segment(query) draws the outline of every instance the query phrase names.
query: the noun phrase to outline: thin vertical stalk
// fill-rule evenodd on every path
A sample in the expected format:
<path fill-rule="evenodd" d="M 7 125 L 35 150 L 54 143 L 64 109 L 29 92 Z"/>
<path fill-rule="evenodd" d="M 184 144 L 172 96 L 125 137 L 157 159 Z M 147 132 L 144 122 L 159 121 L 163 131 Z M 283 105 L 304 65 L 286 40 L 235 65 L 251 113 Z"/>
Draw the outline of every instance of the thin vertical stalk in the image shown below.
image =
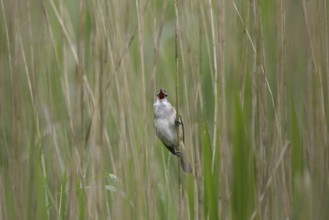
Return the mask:
<path fill-rule="evenodd" d="M 287 116 L 286 115 L 285 106 L 287 105 L 286 94 L 286 74 L 285 70 L 286 66 L 286 47 L 285 43 L 286 39 L 286 32 L 285 34 L 286 26 L 286 6 L 284 0 L 277 0 L 277 16 L 278 20 L 277 31 L 277 43 L 278 47 L 277 60 L 278 79 L 277 86 L 277 111 L 276 117 L 278 130 L 277 131 L 278 138 L 276 138 L 275 145 L 282 146 L 283 142 L 283 138 L 286 139 Z M 283 184 L 284 192 L 289 192 L 289 179 L 287 179 L 285 174 L 286 170 L 284 167 L 284 162 L 283 160 L 280 174 Z M 283 149 L 281 148 L 275 147 L 273 152 L 268 152 L 268 155 L 272 153 L 277 157 Z M 288 199 L 283 199 L 283 207 L 289 207 L 289 203 Z M 261 195 L 265 195 L 265 190 L 263 190 L 262 194 L 260 194 L 258 199 L 261 204 L 264 197 Z M 268 176 L 271 172 L 270 167 L 266 170 Z M 265 206 L 268 201 L 264 201 L 262 205 Z M 266 189 L 268 186 L 266 183 Z M 285 209 L 289 211 L 289 208 Z"/>
<path fill-rule="evenodd" d="M 195 203 L 195 207 L 196 207 L 194 216 L 198 217 L 196 218 L 198 219 L 202 219 L 203 217 L 203 199 L 204 197 L 202 185 L 203 184 L 201 176 L 203 176 L 202 171 L 199 169 L 195 168 L 195 190 L 195 197 L 197 198 Z M 203 34 L 203 29 L 204 27 L 202 23 L 202 19 L 201 20 L 200 18 L 199 23 L 199 74 L 198 78 L 200 79 L 200 75 L 201 77 L 203 73 L 203 50 L 202 43 L 204 39 Z M 194 146 L 194 151 L 195 163 L 201 163 L 200 156 L 200 151 L 195 147 Z M 199 11 L 200 17 L 202 18 L 203 15 L 203 3 L 199 1 Z M 202 103 L 200 99 L 200 104 L 202 110 Z M 197 101 L 195 105 L 196 107 L 197 105 Z"/>
<path fill-rule="evenodd" d="M 145 97 L 146 93 L 145 86 L 145 74 L 144 55 L 144 40 L 143 42 L 144 37 L 142 34 L 144 31 L 144 25 L 143 25 L 141 20 L 140 13 L 139 1 L 135 0 L 136 5 L 137 15 L 138 33 L 139 42 L 139 47 L 141 66 L 142 81 L 143 97 L 143 108 L 144 112 L 146 112 L 146 101 Z M 146 116 L 146 114 L 145 113 L 144 115 L 144 120 Z"/>
<path fill-rule="evenodd" d="M 176 77 L 176 113 L 178 118 L 179 112 L 179 101 L 178 97 L 179 83 L 179 74 L 178 72 L 179 68 L 178 51 L 178 40 L 179 36 L 178 27 L 178 10 L 177 1 L 179 0 L 175 0 L 175 14 L 176 18 L 175 25 L 175 58 L 176 70 L 175 68 L 176 74 L 175 73 Z M 178 139 L 178 143 L 179 145 L 179 141 Z"/>
<path fill-rule="evenodd" d="M 278 26 L 278 42 L 279 46 L 278 59 L 278 69 L 279 73 L 278 78 L 278 89 L 277 108 L 279 125 L 280 125 L 278 132 L 279 137 L 281 137 L 279 141 L 280 141 L 279 144 L 281 147 L 282 143 L 282 125 L 285 121 L 285 117 L 284 110 L 283 106 L 285 106 L 285 73 L 286 50 L 285 45 L 285 12 L 285 4 L 283 0 L 278 1 L 278 17 L 279 21 Z"/>
<path fill-rule="evenodd" d="M 218 80 L 217 61 L 217 57 L 215 39 L 215 35 L 214 20 L 212 4 L 212 0 L 208 0 L 210 13 L 211 29 L 212 42 L 213 56 L 214 74 L 215 74 L 214 79 L 214 106 L 215 104 L 214 111 L 214 123 L 213 138 L 213 142 L 212 165 L 212 170 L 214 170 L 214 163 L 216 152 L 215 153 L 216 149 L 217 133 L 217 124 L 218 100 L 218 93 L 217 89 L 218 85 Z"/>
<path fill-rule="evenodd" d="M 222 219 L 228 219 L 228 212 L 229 208 L 228 206 L 229 196 L 228 187 L 229 185 L 228 180 L 228 176 L 226 170 L 229 170 L 228 164 L 228 151 L 229 151 L 227 143 L 228 142 L 227 135 L 226 110 L 226 106 L 225 83 L 225 62 L 224 58 L 225 48 L 225 13 L 224 2 L 223 0 L 219 0 L 219 28 L 218 32 L 219 46 L 218 50 L 219 54 L 219 68 L 220 80 L 219 78 L 220 86 L 219 102 L 221 114 L 220 115 L 220 129 L 219 133 L 221 134 L 221 138 L 218 150 L 220 155 L 219 158 L 225 160 L 223 163 L 219 162 L 219 169 L 222 174 L 217 176 L 222 179 L 222 183 L 219 187 L 223 194 L 223 199 L 221 205 L 222 215 Z M 214 147 L 216 150 L 215 141 L 214 143 Z M 213 160 L 213 165 L 215 164 L 215 160 Z M 215 171 L 216 169 L 214 166 L 213 170 Z M 214 153 L 213 158 L 216 158 Z"/>
<path fill-rule="evenodd" d="M 329 41 L 328 26 L 329 22 L 328 21 L 328 12 L 327 1 L 324 1 L 324 8 L 325 26 L 325 48 L 327 48 L 326 51 L 325 60 L 325 64 L 326 68 L 325 69 L 327 77 L 327 92 L 328 94 L 329 76 L 329 49 L 328 51 L 329 45 Z M 328 148 L 325 148 L 325 150 L 324 154 L 326 158 L 329 158 L 329 155 Z M 327 165 L 326 169 L 328 170 L 329 163 L 327 161 Z M 326 133 L 327 131 L 326 136 L 328 136 L 328 131 L 327 129 Z M 327 100 L 323 100 L 324 102 Z"/>
<path fill-rule="evenodd" d="M 328 18 L 328 8 L 327 1 L 324 1 L 324 17 L 325 23 L 324 27 L 325 35 L 325 39 L 326 57 L 325 61 L 326 65 L 327 79 L 327 85 L 329 85 L 329 36 L 328 27 L 329 23 Z M 329 100 L 329 95 L 328 98 Z"/>
<path fill-rule="evenodd" d="M 175 0 L 175 18 L 176 16 L 175 23 L 175 58 L 176 70 L 175 68 L 176 74 L 175 73 L 176 77 L 176 120 L 179 119 L 179 100 L 178 96 L 179 86 L 179 71 L 178 73 L 179 67 L 178 51 L 179 35 L 179 29 L 178 31 L 179 26 L 178 21 L 179 23 L 178 12 L 178 0 Z M 180 166 L 178 162 L 178 181 L 179 199 L 178 210 L 179 216 L 178 214 L 178 219 L 182 219 L 181 206 L 181 201 L 182 191 L 180 173 Z M 180 149 L 180 131 L 181 130 L 177 129 L 177 140 L 178 152 Z"/>
<path fill-rule="evenodd" d="M 84 88 L 83 77 L 84 73 L 83 66 L 84 61 L 83 59 L 84 51 L 83 46 L 84 48 L 85 22 L 85 0 L 84 0 L 80 2 L 80 14 L 79 35 L 78 54 L 77 73 L 78 81 L 80 88 L 80 96 L 78 100 L 80 99 L 80 114 L 81 138 L 81 144 L 85 144 L 84 138 L 85 134 L 84 117 Z"/>
<path fill-rule="evenodd" d="M 260 82 L 260 77 L 261 53 L 261 33 L 259 9 L 258 0 L 252 0 L 251 3 L 252 10 L 253 40 L 255 46 L 255 50 L 253 56 L 252 63 L 253 67 L 252 76 L 252 145 L 255 156 L 258 160 L 258 163 L 255 163 L 255 168 L 260 170 L 259 174 L 255 176 L 257 184 L 261 182 L 261 175 L 263 172 L 263 167 L 260 166 L 260 161 L 264 160 L 262 152 L 263 148 L 261 148 L 263 142 L 264 142 L 261 130 L 265 128 L 264 124 L 265 118 L 263 117 L 264 113 L 262 92 L 262 85 Z M 259 218 L 262 218 L 262 211 L 260 203 L 256 203 L 256 207 Z M 255 192 L 259 193 L 258 191 Z"/>
<path fill-rule="evenodd" d="M 3 2 L 3 0 L 1 0 L 1 5 L 3 17 L 3 21 L 5 32 L 6 37 L 6 41 L 8 52 L 9 68 L 10 75 L 12 78 L 12 56 L 10 47 L 11 43 L 10 41 L 9 32 L 7 24 L 6 14 Z"/>

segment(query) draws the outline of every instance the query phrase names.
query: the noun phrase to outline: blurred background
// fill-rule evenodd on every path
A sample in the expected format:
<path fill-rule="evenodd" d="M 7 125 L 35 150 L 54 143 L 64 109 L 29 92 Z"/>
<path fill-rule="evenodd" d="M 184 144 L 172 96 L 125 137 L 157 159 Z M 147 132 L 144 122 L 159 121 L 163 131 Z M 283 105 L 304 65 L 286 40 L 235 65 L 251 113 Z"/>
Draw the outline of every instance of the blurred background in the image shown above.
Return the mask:
<path fill-rule="evenodd" d="M 329 148 L 328 143 L 329 105 L 329 12 L 328 0 L 226 0 L 177 0 L 177 8 L 174 1 L 144 0 L 137 1 L 39 0 L 0 0 L 0 219 L 263 219 L 329 219 Z M 185 146 L 194 173 L 189 175 L 180 171 L 177 161 L 155 136 L 153 125 L 153 105 L 156 93 L 161 88 L 168 90 L 170 103 L 178 106 L 185 123 Z M 178 79 L 178 100 L 176 100 L 176 75 Z M 178 54 L 178 73 L 176 69 L 176 45 Z"/>

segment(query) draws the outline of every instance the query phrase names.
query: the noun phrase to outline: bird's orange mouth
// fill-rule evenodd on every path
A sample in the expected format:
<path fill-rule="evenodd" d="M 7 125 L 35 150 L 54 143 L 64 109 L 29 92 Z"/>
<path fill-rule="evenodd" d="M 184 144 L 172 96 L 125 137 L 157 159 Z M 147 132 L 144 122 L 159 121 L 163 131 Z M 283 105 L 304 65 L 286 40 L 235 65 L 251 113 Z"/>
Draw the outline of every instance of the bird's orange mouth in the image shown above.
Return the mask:
<path fill-rule="evenodd" d="M 160 100 L 163 99 L 167 96 L 167 94 L 164 90 L 160 89 L 159 94 L 158 92 L 157 96 Z"/>

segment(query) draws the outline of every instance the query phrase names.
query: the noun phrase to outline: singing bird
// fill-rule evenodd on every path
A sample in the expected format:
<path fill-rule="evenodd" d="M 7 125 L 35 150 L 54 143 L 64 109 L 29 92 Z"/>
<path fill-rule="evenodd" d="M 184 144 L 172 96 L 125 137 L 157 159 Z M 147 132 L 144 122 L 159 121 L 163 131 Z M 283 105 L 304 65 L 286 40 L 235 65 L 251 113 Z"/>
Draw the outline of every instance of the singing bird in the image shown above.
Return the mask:
<path fill-rule="evenodd" d="M 157 96 L 154 105 L 154 125 L 157 136 L 169 151 L 180 159 L 180 163 L 183 170 L 187 173 L 191 173 L 192 171 L 191 165 L 189 163 L 182 143 L 179 149 L 178 145 L 177 134 L 177 129 L 179 129 L 179 126 L 182 126 L 182 136 L 179 138 L 184 142 L 184 125 L 181 117 L 176 117 L 176 111 L 167 99 L 168 95 L 166 91 L 161 88 Z"/>

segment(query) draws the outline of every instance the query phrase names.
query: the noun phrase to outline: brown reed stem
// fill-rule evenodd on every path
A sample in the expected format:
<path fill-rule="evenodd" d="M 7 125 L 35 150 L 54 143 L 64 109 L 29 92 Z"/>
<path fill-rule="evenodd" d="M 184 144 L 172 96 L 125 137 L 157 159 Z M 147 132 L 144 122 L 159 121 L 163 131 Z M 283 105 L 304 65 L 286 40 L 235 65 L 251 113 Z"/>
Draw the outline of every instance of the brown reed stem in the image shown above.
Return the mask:
<path fill-rule="evenodd" d="M 175 23 L 175 54 L 176 74 L 176 120 L 179 120 L 179 101 L 178 97 L 179 83 L 179 72 L 178 74 L 179 64 L 178 53 L 179 33 L 178 28 L 179 30 L 178 17 L 178 0 L 175 0 L 175 18 L 176 16 Z M 182 191 L 180 173 L 180 166 L 178 162 L 178 184 L 179 196 L 178 213 L 179 211 L 178 219 L 182 219 L 181 207 L 181 201 Z M 180 132 L 178 128 L 177 131 L 177 143 L 178 149 L 176 150 L 180 151 Z"/>

